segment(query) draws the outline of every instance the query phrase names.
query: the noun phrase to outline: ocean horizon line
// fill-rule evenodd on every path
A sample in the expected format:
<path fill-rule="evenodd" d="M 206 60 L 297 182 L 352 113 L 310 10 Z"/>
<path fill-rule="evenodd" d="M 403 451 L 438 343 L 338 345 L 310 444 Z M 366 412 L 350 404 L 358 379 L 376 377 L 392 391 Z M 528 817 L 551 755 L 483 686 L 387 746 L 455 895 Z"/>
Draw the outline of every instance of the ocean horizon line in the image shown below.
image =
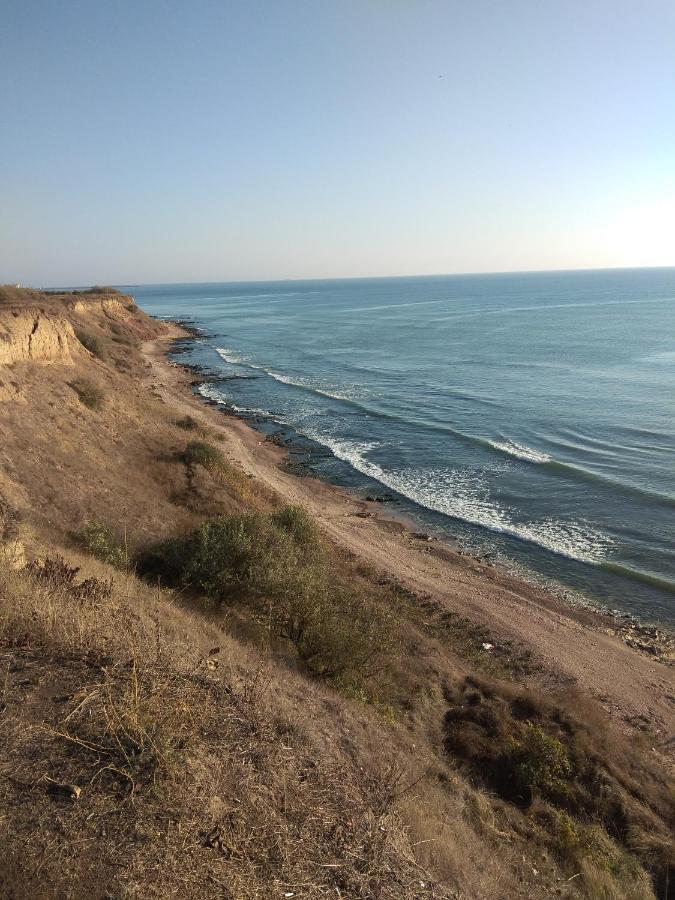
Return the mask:
<path fill-rule="evenodd" d="M 102 283 L 108 284 L 116 289 L 158 287 L 169 285 L 180 286 L 194 286 L 224 284 L 239 285 L 303 283 L 366 282 L 394 280 L 419 280 L 426 279 L 498 277 L 559 274 L 661 271 L 675 270 L 675 262 L 663 265 L 639 266 L 596 266 L 569 268 L 491 270 L 482 272 L 473 270 L 469 271 L 396 274 L 360 275 L 337 275 L 333 276 L 262 278 L 202 280 L 174 281 L 118 281 L 103 278 Z M 75 290 L 91 287 L 91 282 L 84 281 L 79 283 L 55 284 L 35 286 L 25 283 L 21 286 L 40 290 Z"/>

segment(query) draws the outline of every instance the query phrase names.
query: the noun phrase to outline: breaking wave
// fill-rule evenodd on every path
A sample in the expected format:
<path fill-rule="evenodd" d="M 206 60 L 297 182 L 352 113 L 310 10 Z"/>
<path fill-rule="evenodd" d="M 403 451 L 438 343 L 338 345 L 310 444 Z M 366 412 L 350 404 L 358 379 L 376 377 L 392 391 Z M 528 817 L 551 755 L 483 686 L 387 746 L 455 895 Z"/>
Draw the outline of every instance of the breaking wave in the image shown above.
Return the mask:
<path fill-rule="evenodd" d="M 499 441 L 487 440 L 488 445 L 515 458 L 534 463 L 544 463 L 552 461 L 552 457 L 549 454 L 509 440 Z"/>
<path fill-rule="evenodd" d="M 220 406 L 226 407 L 231 410 L 237 413 L 247 415 L 271 416 L 271 413 L 267 410 L 251 407 L 238 406 L 225 397 L 220 390 L 211 384 L 207 383 L 198 386 L 196 391 L 204 398 Z"/>
<path fill-rule="evenodd" d="M 370 442 L 346 441 L 308 430 L 306 436 L 328 448 L 339 459 L 350 464 L 353 468 L 426 509 L 534 544 L 558 555 L 582 562 L 597 565 L 604 561 L 612 543 L 611 539 L 583 523 L 556 521 L 552 519 L 529 522 L 517 522 L 511 518 L 508 511 L 491 499 L 480 475 L 454 469 L 445 469 L 422 472 L 408 468 L 397 472 L 386 471 L 375 462 L 367 458 L 367 453 L 380 445 Z"/>

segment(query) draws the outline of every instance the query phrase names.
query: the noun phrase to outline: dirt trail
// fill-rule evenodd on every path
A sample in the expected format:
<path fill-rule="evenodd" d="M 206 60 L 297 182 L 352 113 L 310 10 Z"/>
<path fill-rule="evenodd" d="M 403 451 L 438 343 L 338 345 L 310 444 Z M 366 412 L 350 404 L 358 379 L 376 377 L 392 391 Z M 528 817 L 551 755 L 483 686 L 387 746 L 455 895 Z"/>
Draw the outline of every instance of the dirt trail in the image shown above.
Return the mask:
<path fill-rule="evenodd" d="M 544 668 L 564 683 L 573 684 L 600 701 L 618 725 L 650 731 L 655 745 L 665 750 L 672 747 L 675 724 L 675 669 L 632 649 L 608 630 L 603 618 L 573 610 L 552 595 L 499 569 L 458 553 L 446 547 L 416 539 L 401 522 L 375 511 L 378 504 L 369 504 L 315 478 L 300 478 L 279 467 L 285 454 L 240 419 L 225 416 L 202 403 L 190 393 L 188 372 L 165 358 L 171 340 L 183 334 L 176 328 L 170 336 L 143 344 L 143 353 L 149 365 L 148 381 L 157 395 L 180 415 L 188 414 L 222 433 L 226 439 L 226 456 L 292 503 L 302 504 L 315 515 L 328 535 L 338 544 L 379 570 L 385 571 L 416 592 L 427 594 L 447 608 L 485 625 L 497 640 L 512 640 L 533 650 Z M 368 518 L 356 514 L 372 513 Z"/>

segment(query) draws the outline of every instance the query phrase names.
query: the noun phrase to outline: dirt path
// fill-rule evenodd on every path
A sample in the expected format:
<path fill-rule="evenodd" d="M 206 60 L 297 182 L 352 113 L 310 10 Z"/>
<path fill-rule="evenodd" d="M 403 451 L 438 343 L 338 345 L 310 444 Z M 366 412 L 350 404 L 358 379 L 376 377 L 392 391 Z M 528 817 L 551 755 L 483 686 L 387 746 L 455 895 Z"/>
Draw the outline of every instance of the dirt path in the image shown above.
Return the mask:
<path fill-rule="evenodd" d="M 541 588 L 523 581 L 498 568 L 460 554 L 444 546 L 418 540 L 401 522 L 375 511 L 379 504 L 368 504 L 339 489 L 312 478 L 300 478 L 279 467 L 285 454 L 244 422 L 202 404 L 190 393 L 188 372 L 165 359 L 170 340 L 183 334 L 176 329 L 169 337 L 145 343 L 142 350 L 149 365 L 148 380 L 157 395 L 180 415 L 190 414 L 225 435 L 227 457 L 291 502 L 301 504 L 313 513 L 332 540 L 367 563 L 394 576 L 412 590 L 430 595 L 445 607 L 485 625 L 497 640 L 511 640 L 531 648 L 545 668 L 563 683 L 573 683 L 600 701 L 618 725 L 647 729 L 660 749 L 672 748 L 675 725 L 675 670 L 628 647 L 621 639 L 610 633 L 603 618 L 573 610 Z M 356 514 L 373 513 L 368 518 Z"/>

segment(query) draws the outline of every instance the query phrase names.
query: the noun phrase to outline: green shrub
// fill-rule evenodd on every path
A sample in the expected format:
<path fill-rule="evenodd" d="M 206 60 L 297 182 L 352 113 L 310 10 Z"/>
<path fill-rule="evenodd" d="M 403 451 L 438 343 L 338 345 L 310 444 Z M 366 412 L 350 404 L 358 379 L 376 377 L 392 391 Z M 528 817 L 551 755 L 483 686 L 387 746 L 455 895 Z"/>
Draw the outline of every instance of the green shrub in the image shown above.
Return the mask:
<path fill-rule="evenodd" d="M 75 293 L 90 294 L 101 294 L 105 295 L 112 294 L 119 294 L 120 292 L 116 289 L 112 287 L 108 286 L 95 285 L 87 289 Z"/>
<path fill-rule="evenodd" d="M 88 379 L 84 378 L 79 378 L 70 383 L 70 387 L 74 390 L 77 395 L 80 402 L 89 408 L 96 410 L 100 409 L 105 398 L 105 394 L 101 389 Z"/>
<path fill-rule="evenodd" d="M 216 519 L 205 523 L 195 530 L 186 546 L 187 552 L 182 574 L 183 582 L 204 592 L 208 597 L 221 601 L 233 596 L 253 598 L 265 595 L 280 596 L 296 588 L 301 562 L 291 537 L 273 524 L 269 517 L 259 513 L 246 513 Z"/>
<path fill-rule="evenodd" d="M 186 465 L 199 465 L 211 470 L 216 469 L 222 466 L 224 462 L 223 456 L 220 450 L 207 442 L 194 440 L 188 443 L 183 454 L 183 459 Z"/>
<path fill-rule="evenodd" d="M 91 353 L 100 359 L 104 360 L 106 356 L 104 346 L 102 340 L 96 335 L 90 332 L 80 329 L 75 330 L 76 336 L 81 344 Z"/>
<path fill-rule="evenodd" d="M 129 561 L 128 552 L 124 541 L 109 527 L 99 522 L 93 521 L 87 524 L 76 535 L 77 541 L 82 548 L 100 560 L 119 568 L 125 568 Z"/>
<path fill-rule="evenodd" d="M 275 516 L 251 512 L 221 517 L 204 523 L 187 536 L 170 539 L 151 548 L 139 557 L 139 564 L 142 571 L 199 591 L 211 599 L 220 602 L 234 599 L 250 601 L 264 596 L 275 600 L 299 598 L 322 589 L 325 579 L 321 549 L 317 546 L 302 546 L 294 536 L 278 524 Z"/>
<path fill-rule="evenodd" d="M 342 590 L 309 594 L 304 603 L 305 621 L 299 640 L 294 641 L 299 655 L 312 673 L 332 680 L 344 689 L 357 687 L 365 678 L 375 675 L 382 665 L 382 658 L 394 650 L 395 638 L 394 622 L 369 600 L 357 594 Z M 283 611 L 288 615 L 296 611 L 288 605 Z M 296 614 L 290 621 L 297 622 Z"/>
<path fill-rule="evenodd" d="M 188 536 L 164 541 L 142 554 L 138 561 L 141 572 L 199 592 L 217 602 L 236 602 L 246 604 L 262 624 L 271 627 L 276 635 L 291 642 L 312 674 L 353 686 L 374 673 L 394 644 L 394 623 L 368 599 L 336 584 L 315 526 L 307 514 L 297 507 L 286 507 L 274 514 L 248 513 L 221 517 L 203 524 Z"/>
<path fill-rule="evenodd" d="M 567 782 L 573 773 L 572 767 L 566 747 L 558 739 L 544 731 L 541 727 L 531 722 L 527 722 L 521 736 L 510 739 L 510 747 L 505 756 L 504 762 L 511 774 L 517 791 L 522 796 L 531 798 L 536 795 L 556 799 L 564 796 L 567 792 Z"/>
<path fill-rule="evenodd" d="M 316 526 L 308 513 L 301 506 L 287 505 L 272 515 L 272 522 L 288 533 L 296 543 L 305 546 L 318 541 L 318 534 Z"/>

